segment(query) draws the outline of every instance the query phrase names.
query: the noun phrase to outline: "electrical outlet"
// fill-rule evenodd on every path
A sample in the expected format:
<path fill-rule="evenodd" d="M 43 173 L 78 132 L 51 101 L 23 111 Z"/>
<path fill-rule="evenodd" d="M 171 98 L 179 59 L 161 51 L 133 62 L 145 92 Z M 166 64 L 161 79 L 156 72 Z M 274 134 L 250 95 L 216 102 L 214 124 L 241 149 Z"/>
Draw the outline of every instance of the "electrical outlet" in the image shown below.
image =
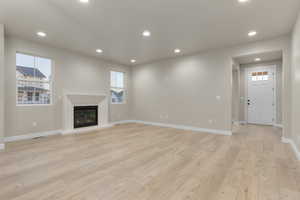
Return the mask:
<path fill-rule="evenodd" d="M 218 100 L 221 100 L 221 96 L 216 96 L 217 101 Z"/>
<path fill-rule="evenodd" d="M 33 122 L 32 124 L 34 128 L 35 127 L 37 126 L 37 122 Z"/>
<path fill-rule="evenodd" d="M 213 120 L 209 120 L 207 121 L 211 124 L 213 124 Z"/>

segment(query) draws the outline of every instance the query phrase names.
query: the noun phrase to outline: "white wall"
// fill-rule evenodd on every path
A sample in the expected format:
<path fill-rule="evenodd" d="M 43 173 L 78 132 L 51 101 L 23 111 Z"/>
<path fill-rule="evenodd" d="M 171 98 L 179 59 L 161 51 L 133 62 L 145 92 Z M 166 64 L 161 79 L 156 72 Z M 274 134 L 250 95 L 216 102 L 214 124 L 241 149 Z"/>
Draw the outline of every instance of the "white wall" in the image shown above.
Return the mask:
<path fill-rule="evenodd" d="M 4 68 L 4 27 L 1 23 L 0 26 L 0 144 L 3 143 L 4 131 L 4 94 L 4 87 L 5 89 L 4 82 L 4 75 L 5 77 Z"/>
<path fill-rule="evenodd" d="M 300 14 L 299 16 L 293 32 L 292 39 L 292 85 L 292 116 L 292 134 L 290 135 L 290 139 L 291 139 L 295 142 L 298 147 L 299 150 L 300 148 L 300 125 L 299 121 L 300 117 Z"/>
<path fill-rule="evenodd" d="M 202 128 L 225 130 L 231 130 L 232 108 L 232 58 L 245 55 L 265 52 L 283 50 L 283 55 L 284 77 L 289 77 L 290 61 L 290 54 L 289 49 L 290 41 L 290 37 L 286 36 L 271 40 L 251 43 L 234 47 L 208 51 L 189 56 L 184 56 L 180 57 L 137 66 L 132 69 L 133 93 L 133 118 L 146 121 L 192 126 Z M 285 132 L 288 128 L 289 109 L 288 105 L 290 90 L 288 82 L 284 82 L 284 86 L 286 89 L 284 95 L 284 120 Z M 216 96 L 220 96 L 221 100 L 217 100 Z"/>
<path fill-rule="evenodd" d="M 127 103 L 123 105 L 110 105 L 110 121 L 128 120 L 129 116 L 130 88 L 130 80 L 131 72 L 130 67 L 122 66 L 103 61 L 94 57 L 83 56 L 83 55 L 65 50 L 54 48 L 40 44 L 12 37 L 5 39 L 5 84 L 5 97 L 6 101 L 5 108 L 5 137 L 20 135 L 31 133 L 58 130 L 62 128 L 62 97 L 64 92 L 99 93 L 105 93 L 109 96 L 110 69 L 118 70 L 126 72 L 129 97 L 128 95 Z M 47 106 L 16 106 L 16 66 L 16 52 L 22 52 L 50 58 L 54 61 L 53 105 Z M 33 122 L 37 122 L 37 126 L 33 127 Z"/>

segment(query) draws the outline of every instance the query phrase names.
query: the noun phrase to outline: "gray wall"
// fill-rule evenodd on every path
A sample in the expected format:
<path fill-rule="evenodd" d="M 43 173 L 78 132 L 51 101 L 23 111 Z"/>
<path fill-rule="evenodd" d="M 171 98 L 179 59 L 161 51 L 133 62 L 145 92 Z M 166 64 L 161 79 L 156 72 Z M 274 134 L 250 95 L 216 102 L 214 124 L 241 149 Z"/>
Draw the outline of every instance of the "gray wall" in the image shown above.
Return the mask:
<path fill-rule="evenodd" d="M 198 55 L 178 58 L 135 67 L 133 71 L 133 75 L 134 115 L 136 119 L 153 122 L 169 123 L 174 124 L 192 126 L 203 128 L 226 130 L 231 130 L 231 67 L 231 59 L 225 56 L 223 51 L 216 51 Z M 216 96 L 221 96 L 220 100 L 216 100 Z"/>
<path fill-rule="evenodd" d="M 237 122 L 240 121 L 239 111 L 239 107 L 240 89 L 240 69 L 238 63 L 237 63 L 234 61 L 232 73 L 232 120 L 233 122 Z"/>
<path fill-rule="evenodd" d="M 282 75 L 283 77 L 282 68 L 282 62 L 281 60 L 277 60 L 275 61 L 265 62 L 249 64 L 241 65 L 240 76 L 241 77 L 240 82 L 241 85 L 240 90 L 241 95 L 240 96 L 240 121 L 246 121 L 246 99 L 247 94 L 246 96 L 247 87 L 245 73 L 245 69 L 247 68 L 260 66 L 275 65 L 276 67 L 276 105 L 276 124 L 282 124 L 282 86 Z"/>
<path fill-rule="evenodd" d="M 289 103 L 290 87 L 289 81 L 290 59 L 290 36 L 285 36 L 272 40 L 262 41 L 234 47 L 208 51 L 189 56 L 183 56 L 134 67 L 118 66 L 93 57 L 84 56 L 80 54 L 35 43 L 16 38 L 7 38 L 5 44 L 5 84 L 5 98 L 6 102 L 5 109 L 6 137 L 30 133 L 61 129 L 62 123 L 62 95 L 64 91 L 77 92 L 109 92 L 109 69 L 115 69 L 125 71 L 128 76 L 127 83 L 129 91 L 129 97 L 126 105 L 111 105 L 110 110 L 110 121 L 115 121 L 131 119 L 193 126 L 197 127 L 224 130 L 231 130 L 232 110 L 232 57 L 264 52 L 283 50 L 283 70 L 284 78 L 283 85 L 285 89 L 283 95 L 283 123 L 285 127 L 286 137 L 291 133 L 288 131 L 290 111 Z M 50 106 L 16 106 L 15 54 L 18 51 L 52 58 L 55 66 L 54 81 L 54 104 Z M 32 122 L 37 122 L 37 127 L 33 127 Z M 220 101 L 215 96 L 221 96 Z"/>
<path fill-rule="evenodd" d="M 240 83 L 240 89 L 239 87 L 240 91 L 239 112 L 239 121 L 244 122 L 246 121 L 245 114 L 246 116 L 245 108 L 245 104 L 246 98 L 245 100 L 246 93 L 246 89 L 245 91 L 246 85 L 244 79 L 245 81 L 245 69 L 244 67 L 240 67 L 240 80 L 239 85 Z"/>
<path fill-rule="evenodd" d="M 168 123 L 172 124 L 194 126 L 194 127 L 227 130 L 231 130 L 232 110 L 232 66 L 233 62 L 231 58 L 245 55 L 270 51 L 274 51 L 283 50 L 283 66 L 288 70 L 284 71 L 285 76 L 289 76 L 290 62 L 290 54 L 289 49 L 290 41 L 290 37 L 286 36 L 272 40 L 262 41 L 234 47 L 208 51 L 203 53 L 159 61 L 153 63 L 136 66 L 132 70 L 133 92 L 133 116 L 135 119 L 153 122 Z M 287 119 L 290 111 L 288 107 L 284 107 L 285 119 Z M 289 84 L 285 84 L 286 90 L 289 94 Z M 284 124 L 288 129 L 288 120 L 284 120 Z M 286 95 L 284 102 L 288 101 L 288 96 Z M 221 96 L 220 100 L 216 100 L 216 96 Z"/>
<path fill-rule="evenodd" d="M 4 27 L 1 23 L 0 25 L 0 145 L 3 141 L 4 133 L 4 88 L 5 90 L 4 81 L 4 44 Z"/>
<path fill-rule="evenodd" d="M 290 137 L 296 144 L 299 150 L 300 148 L 300 125 L 299 121 L 300 117 L 300 69 L 300 14 L 299 16 L 293 32 L 292 41 L 292 85 L 292 116 L 292 133 Z"/>
<path fill-rule="evenodd" d="M 5 108 L 5 137 L 20 135 L 31 133 L 58 130 L 62 129 L 62 97 L 64 92 L 99 93 L 105 93 L 109 96 L 110 69 L 118 70 L 126 72 L 126 80 L 128 87 L 128 98 L 126 104 L 116 105 L 110 105 L 110 122 L 129 119 L 130 86 L 131 72 L 130 67 L 122 66 L 103 61 L 94 57 L 89 57 L 73 52 L 47 46 L 29 41 L 11 37 L 5 39 L 5 81 L 6 85 L 5 96 L 6 101 Z M 22 52 L 50 58 L 54 61 L 53 105 L 47 106 L 16 106 L 16 74 L 15 70 L 16 60 L 16 52 Z M 37 122 L 37 126 L 33 127 L 33 122 Z"/>

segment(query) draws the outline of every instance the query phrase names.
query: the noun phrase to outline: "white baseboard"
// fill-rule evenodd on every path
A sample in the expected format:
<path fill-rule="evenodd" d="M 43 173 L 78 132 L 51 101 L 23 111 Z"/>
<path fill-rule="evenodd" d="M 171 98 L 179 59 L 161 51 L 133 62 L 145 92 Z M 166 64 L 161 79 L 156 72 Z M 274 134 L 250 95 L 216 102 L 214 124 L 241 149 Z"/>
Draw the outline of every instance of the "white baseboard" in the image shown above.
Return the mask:
<path fill-rule="evenodd" d="M 232 134 L 232 132 L 231 131 L 223 130 L 210 129 L 194 127 L 190 126 L 179 125 L 171 124 L 160 123 L 154 122 L 150 122 L 138 120 L 127 120 L 125 121 L 115 122 L 114 124 L 134 123 L 139 123 L 149 125 L 164 127 L 179 129 L 184 130 L 188 130 L 192 131 L 208 133 L 224 135 L 231 136 Z"/>
<path fill-rule="evenodd" d="M 234 125 L 238 125 L 236 126 L 240 125 L 240 121 L 237 121 L 233 120 L 232 123 Z"/>
<path fill-rule="evenodd" d="M 137 123 L 136 120 L 121 120 L 123 121 L 119 121 L 113 122 L 111 124 L 112 126 L 122 124 L 133 123 Z"/>
<path fill-rule="evenodd" d="M 298 160 L 300 160 L 300 152 L 297 147 L 293 140 L 283 137 L 281 138 L 283 139 L 281 139 L 283 143 L 285 143 L 290 144 Z"/>
<path fill-rule="evenodd" d="M 63 135 L 78 134 L 90 132 L 99 130 L 112 127 L 113 125 L 114 124 L 110 124 L 102 126 L 97 126 L 82 128 L 75 129 L 69 130 L 64 130 L 61 132 L 62 134 Z"/>
<path fill-rule="evenodd" d="M 55 135 L 61 134 L 62 131 L 60 130 L 52 130 L 54 131 L 49 131 L 45 132 L 35 133 L 23 135 L 9 137 L 5 137 L 4 140 L 4 142 L 12 142 L 16 141 L 25 140 L 31 139 L 39 137 L 43 137 Z"/>
<path fill-rule="evenodd" d="M 66 131 L 61 130 L 45 131 L 47 132 L 32 133 L 24 135 L 15 136 L 7 137 L 4 138 L 4 142 L 12 142 L 24 140 L 27 140 L 39 137 L 44 137 L 56 135 L 62 134 L 64 135 L 71 134 L 84 133 L 102 129 L 112 127 L 113 125 L 114 124 L 110 124 L 105 126 L 99 127 L 91 127 L 79 129 Z M 5 147 L 5 145 L 0 143 L 0 149 L 4 149 Z"/>
<path fill-rule="evenodd" d="M 57 130 L 42 132 L 36 133 L 32 133 L 24 135 L 15 136 L 7 137 L 4 138 L 4 142 L 12 142 L 24 140 L 27 140 L 39 137 L 44 137 L 56 135 L 62 134 L 63 135 L 72 134 L 76 134 L 89 132 L 106 128 L 109 128 L 113 126 L 115 124 L 109 124 L 104 126 L 98 127 L 99 126 L 93 127 L 84 128 L 72 130 Z M 5 145 L 0 143 L 0 149 L 3 148 L 4 150 Z"/>
<path fill-rule="evenodd" d="M 243 125 L 247 124 L 247 121 L 233 121 L 233 124 L 236 125 Z"/>
<path fill-rule="evenodd" d="M 273 124 L 273 126 L 279 128 L 283 128 L 283 125 L 281 124 Z"/>
<path fill-rule="evenodd" d="M 23 140 L 27 140 L 39 137 L 44 137 L 62 134 L 64 135 L 73 134 L 77 134 L 89 132 L 103 129 L 113 127 L 113 126 L 118 124 L 133 123 L 138 123 L 156 126 L 166 127 L 178 129 L 195 131 L 200 132 L 210 133 L 224 135 L 232 135 L 231 131 L 200 128 L 188 126 L 169 124 L 152 122 L 148 122 L 139 120 L 123 120 L 125 121 L 120 121 L 111 123 L 107 125 L 99 127 L 98 126 L 78 129 L 72 130 L 56 130 L 44 132 L 27 134 L 25 135 L 14 136 L 10 137 L 6 137 L 4 138 L 4 142 L 11 142 Z M 4 149 L 5 148 L 5 144 L 0 144 L 0 149 Z"/>

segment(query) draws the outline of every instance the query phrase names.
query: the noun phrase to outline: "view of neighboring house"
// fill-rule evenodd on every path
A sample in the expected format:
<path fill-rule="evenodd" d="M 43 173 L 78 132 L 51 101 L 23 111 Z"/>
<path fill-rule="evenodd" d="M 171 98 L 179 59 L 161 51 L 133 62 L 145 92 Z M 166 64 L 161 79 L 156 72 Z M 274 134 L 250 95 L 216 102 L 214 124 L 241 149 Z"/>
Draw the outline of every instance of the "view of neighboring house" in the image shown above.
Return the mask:
<path fill-rule="evenodd" d="M 120 104 L 125 103 L 125 74 L 124 72 L 112 71 L 110 72 L 111 76 L 111 96 L 111 103 L 116 104 Z"/>
<path fill-rule="evenodd" d="M 111 89 L 111 97 L 112 103 L 123 103 L 124 101 L 124 90 L 122 89 Z"/>
<path fill-rule="evenodd" d="M 49 104 L 50 102 L 50 95 L 49 82 L 48 84 L 47 78 L 39 69 L 31 67 L 19 66 L 17 66 L 16 69 L 18 96 L 18 104 Z"/>

